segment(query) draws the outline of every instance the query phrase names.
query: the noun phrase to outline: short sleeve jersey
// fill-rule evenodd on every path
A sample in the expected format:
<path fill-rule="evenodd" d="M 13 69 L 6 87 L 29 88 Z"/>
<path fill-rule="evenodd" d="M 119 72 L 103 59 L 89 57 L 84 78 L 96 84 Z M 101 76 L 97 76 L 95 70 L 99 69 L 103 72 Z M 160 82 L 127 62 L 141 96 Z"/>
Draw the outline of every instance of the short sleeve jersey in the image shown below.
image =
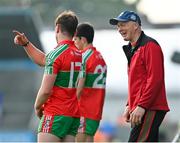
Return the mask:
<path fill-rule="evenodd" d="M 74 41 L 65 40 L 58 44 L 58 46 L 52 51 L 48 54 L 46 55 L 45 74 L 55 74 L 57 75 L 52 91 L 52 93 L 47 101 L 44 105 L 44 114 L 47 115 L 62 115 L 75 117 L 79 117 L 78 101 L 76 95 L 76 89 L 77 83 L 76 83 L 79 73 L 81 66 L 82 57 L 81 54 L 74 45 Z"/>
<path fill-rule="evenodd" d="M 100 120 L 102 117 L 103 107 L 105 95 L 106 78 L 107 68 L 106 64 L 101 54 L 97 51 L 95 47 L 88 47 L 82 51 L 82 63 L 83 67 L 81 70 L 81 72 L 80 77 L 84 77 L 86 78 L 85 82 L 85 86 L 82 93 L 80 100 L 80 110 L 81 116 L 95 120 Z"/>

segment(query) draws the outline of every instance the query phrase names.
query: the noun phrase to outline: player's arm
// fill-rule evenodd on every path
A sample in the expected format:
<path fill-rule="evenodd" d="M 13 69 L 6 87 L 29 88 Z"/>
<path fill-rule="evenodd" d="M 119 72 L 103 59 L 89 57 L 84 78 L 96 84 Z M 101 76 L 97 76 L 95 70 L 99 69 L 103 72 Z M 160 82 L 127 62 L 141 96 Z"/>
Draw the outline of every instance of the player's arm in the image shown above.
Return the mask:
<path fill-rule="evenodd" d="M 45 66 L 45 54 L 33 45 L 27 38 L 24 34 L 25 33 L 20 33 L 19 31 L 13 30 L 13 33 L 17 34 L 16 35 L 14 39 L 14 43 L 18 45 L 23 46 L 26 52 L 33 62 L 39 65 L 40 66 Z"/>
<path fill-rule="evenodd" d="M 84 85 L 85 87 L 86 73 L 86 64 L 83 62 L 82 62 L 80 72 L 79 71 L 78 81 L 76 93 L 78 100 L 79 100 L 81 95 L 83 91 Z M 83 61 L 85 60 L 81 60 Z"/>
<path fill-rule="evenodd" d="M 80 78 L 78 82 L 78 84 L 77 88 L 76 93 L 78 100 L 79 100 L 83 90 L 85 83 L 85 78 Z"/>
<path fill-rule="evenodd" d="M 47 100 L 48 98 L 51 94 L 54 83 L 56 79 L 56 76 L 58 75 L 54 74 L 44 74 L 43 79 L 41 85 L 41 86 L 37 95 L 34 107 L 35 109 L 35 113 L 38 114 L 36 115 L 40 117 L 41 115 L 40 116 L 42 106 Z"/>

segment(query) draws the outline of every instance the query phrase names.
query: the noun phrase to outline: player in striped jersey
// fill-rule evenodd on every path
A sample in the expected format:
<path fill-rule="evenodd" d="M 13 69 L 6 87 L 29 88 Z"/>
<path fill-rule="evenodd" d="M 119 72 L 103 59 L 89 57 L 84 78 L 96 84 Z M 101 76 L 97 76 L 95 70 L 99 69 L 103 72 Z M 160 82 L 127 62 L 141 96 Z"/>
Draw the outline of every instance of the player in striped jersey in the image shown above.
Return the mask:
<path fill-rule="evenodd" d="M 77 141 L 84 142 L 93 142 L 95 133 L 98 128 L 102 115 L 104 102 L 105 94 L 106 76 L 107 68 L 106 64 L 100 52 L 96 50 L 92 43 L 93 42 L 94 34 L 94 30 L 93 28 L 90 24 L 86 23 L 82 23 L 84 24 L 80 24 L 77 28 L 76 34 L 74 38 L 75 42 L 75 44 L 81 51 L 82 49 L 82 64 L 83 66 L 79 81 L 78 83 L 77 94 L 79 101 L 81 118 L 80 119 L 80 126 L 79 128 L 77 137 Z"/>
<path fill-rule="evenodd" d="M 27 53 L 34 62 L 42 66 L 45 66 L 45 70 L 44 75 L 41 86 L 37 95 L 34 107 L 36 115 L 41 119 L 40 122 L 38 132 L 38 142 L 53 142 L 66 141 L 71 142 L 75 141 L 75 136 L 77 132 L 79 125 L 79 114 L 78 101 L 76 95 L 76 83 L 81 65 L 82 58 L 81 54 L 77 48 L 76 48 L 72 39 L 77 28 L 78 20 L 76 16 L 73 12 L 69 11 L 65 11 L 59 15 L 55 21 L 55 25 L 56 39 L 58 44 L 56 48 L 47 55 L 40 51 L 27 39 L 25 35 L 17 31 L 13 31 L 17 34 L 14 40 L 15 44 L 23 46 Z"/>

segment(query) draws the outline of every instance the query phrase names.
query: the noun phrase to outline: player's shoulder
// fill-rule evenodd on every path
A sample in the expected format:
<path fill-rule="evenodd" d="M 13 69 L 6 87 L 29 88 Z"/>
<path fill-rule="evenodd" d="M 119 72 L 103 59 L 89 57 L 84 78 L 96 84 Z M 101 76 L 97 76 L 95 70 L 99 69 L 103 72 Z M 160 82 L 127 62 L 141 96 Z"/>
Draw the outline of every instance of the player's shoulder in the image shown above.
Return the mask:
<path fill-rule="evenodd" d="M 102 56 L 101 52 L 97 51 L 95 55 L 96 55 L 96 59 L 100 60 L 104 60 L 103 56 Z"/>
<path fill-rule="evenodd" d="M 46 57 L 47 59 L 51 59 L 51 61 L 53 61 L 57 59 L 58 59 L 58 57 L 62 56 L 65 52 L 66 54 L 66 52 L 68 49 L 68 45 L 60 45 L 58 46 L 47 54 Z"/>
<path fill-rule="evenodd" d="M 100 51 L 95 48 L 94 53 L 95 56 L 99 59 L 104 59 L 103 56 Z"/>

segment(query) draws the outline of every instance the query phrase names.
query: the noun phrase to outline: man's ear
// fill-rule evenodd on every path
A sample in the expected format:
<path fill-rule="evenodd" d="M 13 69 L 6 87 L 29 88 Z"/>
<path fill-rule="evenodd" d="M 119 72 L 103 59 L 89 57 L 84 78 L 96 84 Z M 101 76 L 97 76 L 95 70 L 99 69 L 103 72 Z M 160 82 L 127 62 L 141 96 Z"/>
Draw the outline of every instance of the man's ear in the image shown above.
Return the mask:
<path fill-rule="evenodd" d="M 136 22 L 134 22 L 135 26 L 135 28 L 136 30 L 139 26 L 140 25 Z"/>
<path fill-rule="evenodd" d="M 60 25 L 58 23 L 55 28 L 55 32 L 58 33 L 62 30 L 60 30 Z"/>
<path fill-rule="evenodd" d="M 85 37 L 81 37 L 81 40 L 84 42 L 82 43 L 87 43 L 87 39 Z"/>

